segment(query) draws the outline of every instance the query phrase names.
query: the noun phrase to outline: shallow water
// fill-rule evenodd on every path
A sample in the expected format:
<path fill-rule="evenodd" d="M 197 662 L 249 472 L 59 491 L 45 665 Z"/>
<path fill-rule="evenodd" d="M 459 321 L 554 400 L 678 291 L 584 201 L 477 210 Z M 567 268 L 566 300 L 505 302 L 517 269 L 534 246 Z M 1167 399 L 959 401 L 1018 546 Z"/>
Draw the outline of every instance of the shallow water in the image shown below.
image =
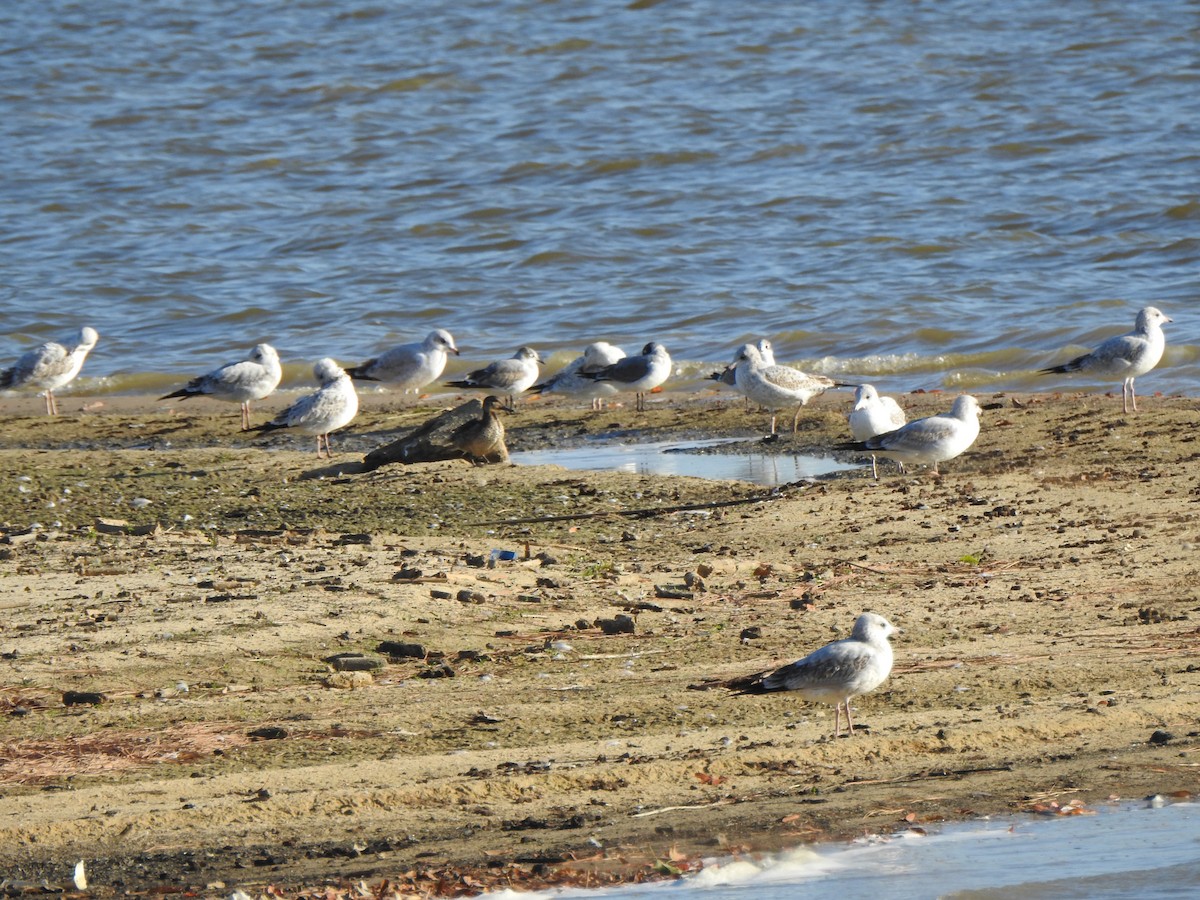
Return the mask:
<path fill-rule="evenodd" d="M 739 480 L 770 486 L 779 485 L 859 467 L 828 458 L 796 454 L 767 453 L 758 448 L 760 441 L 719 439 L 628 444 L 605 442 L 582 447 L 515 452 L 511 454 L 512 461 L 520 465 L 554 464 L 570 469 L 621 471 L 641 475 L 680 475 L 722 480 Z"/>
<path fill-rule="evenodd" d="M 1049 818 L 1025 817 L 949 825 L 921 837 L 911 833 L 888 839 L 875 839 L 844 846 L 799 849 L 770 857 L 721 861 L 679 881 L 607 890 L 501 895 L 535 900 L 540 897 L 701 898 L 708 900 L 789 900 L 798 896 L 924 900 L 935 897 L 950 900 L 1136 900 L 1144 898 L 1193 898 L 1200 883 L 1200 805 L 1181 803 L 1157 808 L 1101 808 L 1098 814 Z"/>
<path fill-rule="evenodd" d="M 1194 391 L 1200 381 L 1200 321 L 1189 315 L 1196 293 L 1200 97 L 1192 2 L 1009 3 L 985 10 L 967 0 L 819 3 L 471 0 L 450 4 L 363 4 L 346 0 L 163 0 L 137 5 L 48 0 L 0 7 L 0 140 L 6 164 L 0 186 L 1 364 L 30 344 L 91 323 L 103 335 L 80 384 L 87 391 L 155 391 L 236 357 L 261 339 L 278 345 L 291 381 L 307 381 L 310 362 L 326 354 L 349 362 L 444 325 L 464 349 L 458 372 L 531 343 L 561 366 L 588 340 L 605 337 L 634 352 L 651 337 L 664 341 L 677 359 L 679 384 L 695 384 L 748 337 L 771 336 L 781 359 L 814 370 L 872 379 L 888 390 L 1038 388 L 1068 383 L 1029 374 L 1131 325 L 1136 308 L 1153 303 L 1175 317 L 1162 369 L 1142 378 L 1142 391 Z"/>

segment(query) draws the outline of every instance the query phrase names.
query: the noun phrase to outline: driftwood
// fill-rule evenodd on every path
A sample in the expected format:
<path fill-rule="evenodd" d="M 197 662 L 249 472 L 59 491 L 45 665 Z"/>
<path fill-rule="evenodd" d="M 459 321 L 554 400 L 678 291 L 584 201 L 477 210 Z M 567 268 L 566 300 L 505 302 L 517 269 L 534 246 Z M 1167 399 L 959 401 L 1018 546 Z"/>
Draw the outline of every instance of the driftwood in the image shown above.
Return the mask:
<path fill-rule="evenodd" d="M 451 437 L 455 430 L 473 419 L 479 419 L 483 407 L 479 400 L 470 400 L 427 421 L 407 435 L 372 451 L 364 457 L 361 471 L 368 472 L 391 463 L 413 464 L 465 458 L 463 451 L 454 446 Z M 501 456 L 487 458 L 487 462 L 500 462 L 507 459 L 507 451 Z"/>

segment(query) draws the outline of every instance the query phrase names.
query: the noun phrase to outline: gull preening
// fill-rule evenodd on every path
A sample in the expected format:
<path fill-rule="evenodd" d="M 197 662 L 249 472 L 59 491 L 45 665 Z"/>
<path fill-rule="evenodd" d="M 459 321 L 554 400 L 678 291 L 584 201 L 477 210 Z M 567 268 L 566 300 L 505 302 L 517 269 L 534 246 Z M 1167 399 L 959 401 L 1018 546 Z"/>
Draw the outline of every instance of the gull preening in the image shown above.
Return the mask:
<path fill-rule="evenodd" d="M 974 443 L 979 433 L 979 405 L 972 396 L 964 394 L 956 398 L 950 412 L 915 420 L 895 430 L 886 432 L 858 443 L 843 445 L 843 449 L 865 450 L 903 464 L 933 464 L 933 475 L 938 475 L 938 464 L 961 455 Z"/>
<path fill-rule="evenodd" d="M 240 403 L 241 407 L 241 428 L 243 432 L 250 429 L 250 402 L 264 399 L 276 389 L 282 377 L 282 369 L 277 351 L 269 344 L 261 343 L 254 347 L 247 359 L 227 364 L 189 381 L 185 387 L 159 398 L 163 400 L 175 398 L 186 399 L 197 396 L 208 396 L 218 400 Z"/>
<path fill-rule="evenodd" d="M 620 391 L 632 391 L 636 393 L 635 410 L 639 412 L 645 411 L 645 394 L 664 383 L 671 374 L 672 366 L 671 359 L 664 345 L 657 342 L 650 342 L 644 346 L 639 356 L 627 357 L 593 372 L 581 372 L 583 377 L 601 382 L 609 382 Z"/>
<path fill-rule="evenodd" d="M 588 345 L 581 356 L 573 360 L 546 382 L 533 386 L 530 390 L 537 393 L 560 393 L 590 398 L 593 411 L 602 409 L 605 398 L 617 394 L 618 388 L 611 382 L 594 380 L 585 376 L 618 362 L 627 356 L 622 349 L 605 341 L 597 341 Z"/>
<path fill-rule="evenodd" d="M 750 400 L 767 408 L 771 413 L 771 435 L 776 434 L 776 414 L 779 409 L 795 404 L 796 410 L 793 421 L 793 433 L 797 430 L 800 411 L 812 398 L 833 387 L 840 386 L 838 382 L 824 376 L 808 374 L 787 366 L 765 364 L 760 350 L 754 344 L 745 344 L 738 353 L 736 367 L 736 385 Z"/>
<path fill-rule="evenodd" d="M 318 457 L 322 456 L 322 444 L 327 457 L 331 457 L 329 434 L 344 427 L 352 421 L 358 410 L 358 398 L 349 375 L 331 358 L 323 358 L 314 365 L 314 375 L 321 385 L 318 390 L 299 399 L 269 423 L 258 426 L 254 430 L 263 432 L 286 428 L 293 429 L 301 433 L 316 436 Z"/>
<path fill-rule="evenodd" d="M 357 366 L 346 368 L 347 373 L 352 379 L 379 381 L 395 385 L 404 391 L 418 391 L 439 378 L 445 369 L 449 353 L 460 355 L 451 334 L 442 328 L 431 331 L 423 341 L 399 345 Z"/>
<path fill-rule="evenodd" d="M 847 418 L 851 432 L 856 441 L 866 441 L 879 435 L 898 429 L 906 424 L 906 415 L 893 398 L 879 395 L 875 387 L 869 384 L 862 384 L 857 387 L 855 394 L 855 404 Z M 873 478 L 878 479 L 876 456 L 872 454 Z M 903 472 L 903 462 L 897 462 L 899 467 Z"/>
<path fill-rule="evenodd" d="M 840 735 L 841 712 L 845 712 L 849 736 L 854 734 L 850 703 L 854 697 L 873 691 L 887 679 L 893 666 L 893 651 L 888 639 L 895 629 L 888 620 L 877 614 L 864 612 L 857 619 L 850 637 L 825 645 L 799 660 L 768 673 L 761 673 L 728 684 L 743 694 L 759 694 L 783 691 L 795 691 L 806 699 L 835 704 L 835 737 Z"/>
<path fill-rule="evenodd" d="M 54 391 L 64 387 L 77 377 L 88 354 L 98 341 L 98 332 L 90 327 L 82 327 L 74 345 L 69 351 L 62 343 L 46 342 L 22 354 L 13 366 L 0 372 L 0 390 L 38 389 L 43 390 L 47 415 L 58 415 L 58 409 Z"/>
<path fill-rule="evenodd" d="M 497 395 L 488 395 L 483 401 L 480 416 L 469 420 L 458 426 L 450 435 L 450 442 L 468 458 L 475 466 L 490 462 L 502 462 L 509 458 L 505 440 L 505 429 L 495 408 L 502 403 Z"/>
<path fill-rule="evenodd" d="M 1064 364 L 1039 370 L 1039 374 L 1056 374 L 1078 372 L 1102 377 L 1122 380 L 1123 411 L 1127 414 L 1130 410 L 1137 411 L 1136 397 L 1134 391 L 1134 378 L 1148 372 L 1159 363 L 1165 348 L 1165 337 L 1161 325 L 1174 321 L 1156 308 L 1147 306 L 1139 311 L 1133 331 L 1103 341 L 1095 350 L 1075 358 Z"/>
<path fill-rule="evenodd" d="M 514 396 L 525 391 L 535 383 L 539 375 L 539 365 L 542 361 L 536 350 L 529 347 L 521 347 L 512 357 L 496 361 L 484 368 L 470 372 L 463 379 L 447 382 L 449 386 L 464 388 L 477 388 L 504 392 L 508 398 L 508 406 L 512 406 Z"/>

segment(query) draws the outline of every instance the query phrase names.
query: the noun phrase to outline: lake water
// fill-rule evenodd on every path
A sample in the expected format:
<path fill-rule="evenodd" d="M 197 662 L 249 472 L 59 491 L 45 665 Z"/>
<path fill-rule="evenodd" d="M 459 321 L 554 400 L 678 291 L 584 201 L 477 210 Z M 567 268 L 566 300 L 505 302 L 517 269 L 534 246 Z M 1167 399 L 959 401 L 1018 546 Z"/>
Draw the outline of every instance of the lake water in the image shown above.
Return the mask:
<path fill-rule="evenodd" d="M 102 332 L 78 391 L 155 391 L 236 357 L 261 339 L 279 346 L 290 382 L 309 381 L 311 361 L 326 354 L 350 362 L 439 326 L 451 329 L 463 350 L 458 372 L 531 343 L 560 366 L 590 340 L 604 337 L 635 353 L 649 338 L 664 341 L 677 361 L 677 385 L 694 385 L 747 338 L 771 336 L 781 359 L 809 369 L 873 379 L 886 390 L 1059 387 L 1030 373 L 1130 326 L 1139 307 L 1154 303 L 1175 318 L 1162 368 L 1138 381 L 1141 392 L 1192 392 L 1200 382 L 1200 319 L 1194 315 L 1200 257 L 1200 71 L 1193 2 L 1006 2 L 855 0 L 841 3 L 467 0 L 443 4 L 395 4 L 329 0 L 150 0 L 137 3 L 49 1 L 0 5 L 0 141 L 5 165 L 0 185 L 0 364 L 27 346 L 89 324 Z"/>
<path fill-rule="evenodd" d="M 502 892 L 497 896 L 512 900 L 610 898 L 652 900 L 792 900 L 799 896 L 904 900 L 1142 900 L 1146 898 L 1195 898 L 1200 884 L 1200 805 L 1182 803 L 1156 808 L 1101 808 L 1097 814 L 1048 818 L 1025 817 L 949 825 L 921 836 L 910 833 L 890 838 L 877 838 L 843 846 L 806 847 L 768 857 L 715 861 L 700 872 L 677 881 L 604 890 L 527 893 Z"/>

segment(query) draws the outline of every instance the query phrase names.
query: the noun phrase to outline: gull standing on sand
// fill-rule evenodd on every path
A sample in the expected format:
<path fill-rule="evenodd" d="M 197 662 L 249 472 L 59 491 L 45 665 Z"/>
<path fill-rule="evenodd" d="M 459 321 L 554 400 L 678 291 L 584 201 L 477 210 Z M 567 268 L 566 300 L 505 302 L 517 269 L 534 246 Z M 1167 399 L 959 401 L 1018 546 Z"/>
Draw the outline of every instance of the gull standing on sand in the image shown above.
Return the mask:
<path fill-rule="evenodd" d="M 866 441 L 876 436 L 898 429 L 906 424 L 906 415 L 893 398 L 879 395 L 873 385 L 863 384 L 856 389 L 854 406 L 847 417 L 851 432 L 856 441 Z M 872 454 L 873 479 L 878 479 L 876 456 Z M 897 462 L 900 469 L 903 473 L 903 462 Z"/>
<path fill-rule="evenodd" d="M 888 620 L 877 614 L 864 612 L 857 618 L 851 636 L 826 645 L 797 661 L 769 673 L 763 673 L 729 683 L 729 687 L 740 689 L 739 694 L 761 694 L 782 691 L 796 691 L 806 699 L 835 704 L 835 738 L 840 736 L 840 714 L 845 711 L 849 736 L 854 734 L 850 705 L 852 698 L 874 690 L 886 680 L 893 666 L 893 651 L 888 639 L 895 629 Z"/>
<path fill-rule="evenodd" d="M 1148 372 L 1158 364 L 1164 352 L 1165 338 L 1161 325 L 1174 321 L 1156 308 L 1147 306 L 1139 311 L 1133 331 L 1108 339 L 1091 352 L 1075 358 L 1064 364 L 1039 370 L 1039 374 L 1053 374 L 1079 372 L 1103 377 L 1123 380 L 1123 411 L 1128 415 L 1132 402 L 1132 411 L 1137 412 L 1134 378 Z"/>
<path fill-rule="evenodd" d="M 974 443 L 979 433 L 979 405 L 972 396 L 964 394 L 956 398 L 950 412 L 915 420 L 895 430 L 884 433 L 861 442 L 841 445 L 840 449 L 864 450 L 904 464 L 933 464 L 932 474 L 939 475 L 937 463 L 955 458 L 963 453 Z"/>
<path fill-rule="evenodd" d="M 736 378 L 736 370 L 741 354 L 741 348 L 739 348 L 730 364 L 726 366 L 724 370 L 712 373 L 708 378 L 738 389 Z M 755 345 L 758 350 L 764 366 L 772 366 L 776 364 L 771 342 L 765 338 L 761 338 Z M 747 405 L 750 399 L 747 397 Z"/>
<path fill-rule="evenodd" d="M 505 441 L 505 429 L 495 408 L 502 403 L 497 395 L 489 395 L 483 400 L 480 418 L 474 418 L 458 426 L 450 436 L 450 442 L 457 448 L 476 466 L 491 462 L 502 462 L 508 459 L 508 453 Z"/>
<path fill-rule="evenodd" d="M 276 389 L 282 377 L 281 364 L 276 350 L 270 344 L 260 343 L 254 347 L 248 358 L 238 362 L 230 363 L 192 380 L 183 388 L 158 398 L 162 400 L 174 398 L 186 399 L 196 396 L 208 396 L 223 401 L 241 403 L 241 431 L 250 430 L 250 402 L 264 399 Z"/>
<path fill-rule="evenodd" d="M 251 429 L 263 432 L 286 428 L 294 429 L 303 434 L 315 435 L 317 440 L 317 456 L 321 456 L 322 440 L 326 456 L 331 457 L 329 438 L 330 433 L 346 426 L 358 412 L 358 398 L 349 375 L 332 358 L 323 358 L 314 365 L 314 375 L 321 385 L 318 390 L 299 399 L 269 423 Z"/>
<path fill-rule="evenodd" d="M 446 366 L 448 352 L 459 355 L 459 351 L 451 334 L 442 328 L 431 331 L 423 341 L 399 345 L 357 366 L 346 368 L 347 373 L 352 379 L 378 381 L 393 384 L 406 392 L 410 390 L 418 391 L 441 376 Z"/>
<path fill-rule="evenodd" d="M 609 382 L 620 391 L 632 391 L 636 393 L 635 411 L 645 412 L 645 394 L 664 383 L 671 374 L 672 364 L 671 359 L 664 345 L 657 342 L 650 342 L 643 347 L 641 356 L 627 357 L 593 372 L 580 373 L 585 377 L 600 382 Z"/>
<path fill-rule="evenodd" d="M 597 341 L 588 345 L 581 356 L 573 360 L 546 382 L 533 386 L 530 390 L 536 393 L 562 393 L 591 398 L 592 410 L 603 409 L 604 398 L 615 395 L 619 390 L 612 382 L 596 381 L 586 377 L 584 373 L 594 373 L 625 358 L 626 354 L 621 348 L 604 341 Z"/>
<path fill-rule="evenodd" d="M 509 408 L 513 407 L 513 397 L 525 391 L 535 383 L 539 375 L 538 365 L 542 361 L 536 350 L 528 347 L 522 347 L 510 358 L 496 361 L 484 368 L 472 371 L 466 375 L 464 379 L 447 382 L 449 386 L 464 388 L 477 388 L 500 391 L 507 395 Z"/>
<path fill-rule="evenodd" d="M 809 400 L 830 388 L 843 385 L 824 376 L 810 375 L 790 367 L 778 365 L 765 365 L 759 350 L 754 344 L 745 344 L 738 353 L 736 368 L 736 383 L 749 399 L 771 410 L 771 435 L 776 434 L 776 413 L 779 409 L 793 404 L 797 406 L 793 422 L 793 433 L 797 430 L 800 412 Z"/>
<path fill-rule="evenodd" d="M 58 411 L 54 391 L 64 387 L 77 377 L 88 354 L 98 341 L 98 332 L 90 327 L 83 327 L 79 332 L 75 345 L 71 350 L 56 342 L 46 342 L 20 356 L 13 366 L 0 372 L 0 390 L 19 389 L 41 389 L 44 393 L 47 415 L 57 415 Z"/>

